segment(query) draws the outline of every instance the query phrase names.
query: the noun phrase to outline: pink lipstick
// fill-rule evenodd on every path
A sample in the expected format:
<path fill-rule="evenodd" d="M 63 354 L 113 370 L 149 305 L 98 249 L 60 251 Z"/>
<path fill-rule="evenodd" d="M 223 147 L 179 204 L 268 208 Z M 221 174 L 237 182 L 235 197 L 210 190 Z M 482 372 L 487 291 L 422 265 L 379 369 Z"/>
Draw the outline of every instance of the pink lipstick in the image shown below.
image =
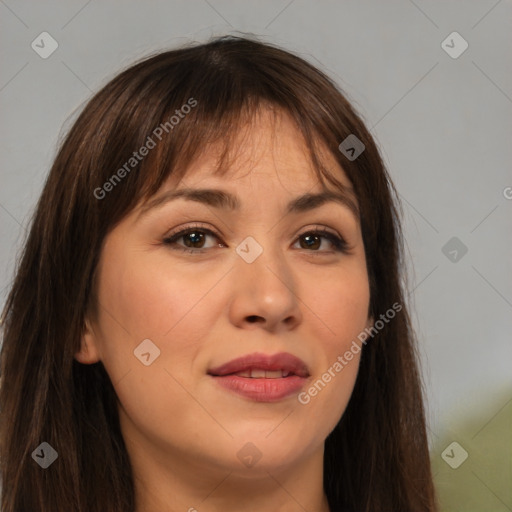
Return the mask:
<path fill-rule="evenodd" d="M 281 353 L 270 355 L 256 353 L 246 355 L 209 370 L 208 374 L 212 376 L 216 382 L 225 388 L 240 395 L 255 401 L 266 402 L 276 402 L 299 392 L 304 385 L 310 375 L 306 364 L 300 359 L 288 353 Z"/>

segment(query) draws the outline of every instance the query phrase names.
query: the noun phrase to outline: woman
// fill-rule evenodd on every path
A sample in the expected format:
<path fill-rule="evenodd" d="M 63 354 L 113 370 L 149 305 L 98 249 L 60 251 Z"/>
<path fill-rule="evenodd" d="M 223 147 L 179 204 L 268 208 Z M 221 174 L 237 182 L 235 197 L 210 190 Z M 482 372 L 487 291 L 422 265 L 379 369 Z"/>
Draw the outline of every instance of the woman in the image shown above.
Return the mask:
<path fill-rule="evenodd" d="M 249 38 L 223 37 L 207 43 L 153 55 L 122 72 L 91 99 L 65 138 L 46 182 L 3 315 L 4 337 L 1 364 L 1 425 L 2 508 L 5 512 L 194 511 L 436 511 L 421 392 L 411 328 L 401 283 L 401 239 L 393 189 L 373 139 L 344 96 L 324 74 L 293 54 Z"/>

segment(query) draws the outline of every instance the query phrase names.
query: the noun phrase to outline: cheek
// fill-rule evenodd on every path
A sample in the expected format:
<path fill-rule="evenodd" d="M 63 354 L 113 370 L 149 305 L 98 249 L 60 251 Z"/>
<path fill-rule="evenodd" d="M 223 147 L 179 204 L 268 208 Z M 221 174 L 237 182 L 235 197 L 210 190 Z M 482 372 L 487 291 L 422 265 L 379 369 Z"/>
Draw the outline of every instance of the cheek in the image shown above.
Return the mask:
<path fill-rule="evenodd" d="M 184 435 L 181 425 L 193 425 L 199 417 L 204 419 L 205 412 L 191 397 L 190 392 L 194 392 L 191 371 L 206 338 L 219 314 L 215 309 L 218 305 L 214 295 L 208 293 L 221 278 L 224 272 L 198 272 L 173 270 L 160 258 L 149 258 L 143 253 L 125 251 L 115 259 L 109 259 L 107 253 L 99 273 L 100 284 L 100 336 L 102 360 L 113 384 L 123 410 L 142 430 L 160 424 L 168 435 Z M 150 339 L 160 353 L 147 367 L 134 353 L 141 342 Z M 181 422 L 175 422 L 176 411 L 180 411 Z M 154 349 L 149 345 L 150 360 Z"/>
<path fill-rule="evenodd" d="M 205 302 L 211 306 L 212 301 L 205 300 L 209 292 L 222 275 L 215 271 L 205 272 L 196 271 L 191 267 L 187 269 L 172 268 L 164 255 L 149 255 L 142 251 L 138 253 L 125 251 L 115 262 L 106 258 L 107 263 L 102 270 L 102 285 L 100 296 L 114 319 L 129 332 L 132 341 L 154 338 L 165 344 L 169 338 L 179 342 L 173 334 L 180 331 L 185 323 L 190 330 L 189 341 L 194 338 L 194 329 L 203 327 L 196 322 L 190 325 L 189 317 L 197 315 L 199 309 L 207 325 L 209 309 L 204 307 Z"/>
<path fill-rule="evenodd" d="M 368 321 L 368 312 L 370 296 L 368 279 L 364 262 L 353 262 L 357 263 L 342 269 L 336 276 L 330 275 L 322 276 L 306 285 L 304 289 L 305 302 L 312 315 L 316 317 L 316 325 L 321 336 L 325 354 L 335 358 L 340 352 L 345 350 L 367 325 Z"/>
<path fill-rule="evenodd" d="M 310 297 L 311 319 L 311 335 L 321 347 L 321 361 L 310 384 L 298 398 L 299 402 L 310 417 L 322 417 L 323 434 L 327 435 L 334 427 L 342 415 L 348 403 L 357 377 L 361 352 L 361 343 L 357 338 L 368 324 L 368 310 L 370 297 L 368 280 L 365 266 L 358 265 L 346 270 L 334 279 L 317 279 L 316 284 L 324 284 L 323 290 L 310 284 L 306 296 Z M 336 282 L 336 287 L 328 286 L 331 282 Z"/>

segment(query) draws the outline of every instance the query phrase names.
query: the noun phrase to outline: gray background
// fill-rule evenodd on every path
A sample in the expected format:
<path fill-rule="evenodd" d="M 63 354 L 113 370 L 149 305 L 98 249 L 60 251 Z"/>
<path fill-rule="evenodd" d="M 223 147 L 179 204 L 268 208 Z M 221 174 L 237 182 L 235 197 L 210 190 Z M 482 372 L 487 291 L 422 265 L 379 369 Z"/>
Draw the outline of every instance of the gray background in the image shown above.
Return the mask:
<path fill-rule="evenodd" d="M 511 116 L 512 110 L 512 3 L 508 1 L 344 1 L 268 0 L 255 2 L 226 0 L 158 1 L 0 1 L 1 67 L 0 81 L 1 139 L 0 238 L 0 306 L 3 306 L 29 219 L 54 156 L 56 146 L 85 100 L 119 70 L 149 52 L 236 31 L 251 32 L 298 53 L 331 75 L 342 87 L 362 115 L 377 141 L 403 201 L 405 233 L 410 256 L 410 298 L 420 345 L 428 402 L 429 428 L 434 471 L 444 510 L 512 511 L 512 446 L 512 348 L 510 343 L 512 300 L 510 234 L 512 230 Z M 30 46 L 46 30 L 58 43 L 58 49 L 46 59 L 41 58 Z M 456 30 L 470 45 L 458 58 L 449 57 L 441 43 Z M 456 469 L 451 468 L 463 458 L 462 447 L 470 456 Z M 456 245 L 441 250 L 452 237 L 457 237 Z M 444 43 L 461 49 L 459 41 Z M 461 243 L 469 250 L 462 258 Z"/>

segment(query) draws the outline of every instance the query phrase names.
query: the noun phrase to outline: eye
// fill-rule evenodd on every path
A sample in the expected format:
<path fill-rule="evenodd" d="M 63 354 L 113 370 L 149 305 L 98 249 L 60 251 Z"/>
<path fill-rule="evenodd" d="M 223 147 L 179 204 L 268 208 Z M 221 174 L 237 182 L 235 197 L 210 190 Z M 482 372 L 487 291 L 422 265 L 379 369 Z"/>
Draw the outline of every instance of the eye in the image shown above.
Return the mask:
<path fill-rule="evenodd" d="M 172 233 L 163 240 L 164 244 L 169 246 L 174 250 L 179 250 L 190 253 L 202 253 L 209 249 L 227 247 L 227 245 L 220 240 L 220 236 L 210 229 L 198 225 L 196 226 L 189 226 L 174 233 Z M 305 249 L 309 252 L 323 253 L 336 252 L 347 252 L 348 245 L 344 239 L 325 228 L 316 228 L 300 234 L 296 243 L 300 244 L 300 249 Z M 205 246 L 208 238 L 216 239 L 219 242 L 209 247 Z M 323 247 L 326 240 L 330 244 L 330 248 Z"/>
<path fill-rule="evenodd" d="M 314 230 L 310 230 L 303 233 L 299 236 L 298 242 L 302 249 L 306 249 L 321 253 L 326 252 L 331 252 L 328 250 L 319 250 L 322 246 L 323 240 L 327 240 L 336 252 L 346 252 L 348 248 L 348 245 L 344 239 L 332 232 L 324 228 L 315 228 Z"/>
<path fill-rule="evenodd" d="M 211 247 L 205 247 L 205 243 L 208 237 L 214 238 L 220 240 L 219 236 L 211 230 L 207 228 L 199 226 L 190 226 L 175 233 L 172 233 L 163 240 L 164 244 L 171 246 L 172 249 L 181 250 L 192 253 L 199 253 L 206 249 L 213 248 Z M 222 242 L 217 244 L 217 247 L 227 247 Z M 183 244 L 177 243 L 182 240 Z"/>

